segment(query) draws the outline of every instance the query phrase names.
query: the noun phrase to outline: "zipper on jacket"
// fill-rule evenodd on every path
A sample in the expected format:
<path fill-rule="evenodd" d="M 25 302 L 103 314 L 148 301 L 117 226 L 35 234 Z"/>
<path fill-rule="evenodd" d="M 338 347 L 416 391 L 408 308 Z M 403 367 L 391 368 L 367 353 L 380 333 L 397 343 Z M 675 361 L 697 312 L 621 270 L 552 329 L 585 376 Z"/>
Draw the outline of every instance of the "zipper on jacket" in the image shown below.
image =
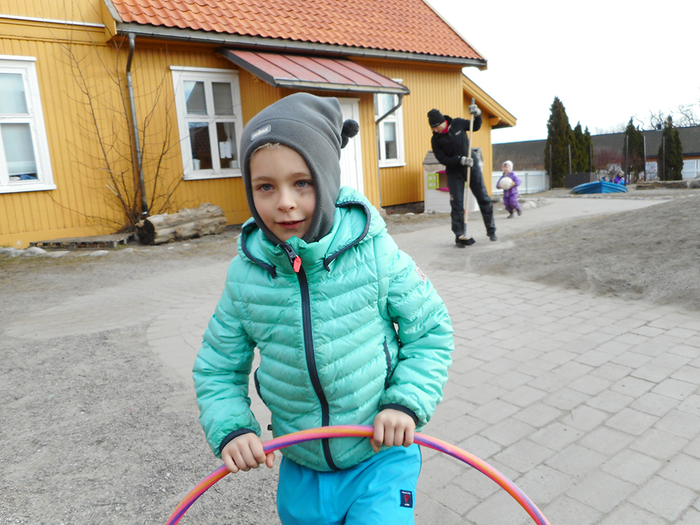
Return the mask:
<path fill-rule="evenodd" d="M 300 257 L 296 254 L 291 246 L 285 242 L 280 245 L 285 251 L 288 257 L 293 268 L 294 272 L 298 274 L 301 268 L 302 261 Z"/>
<path fill-rule="evenodd" d="M 301 259 L 294 251 L 292 247 L 286 243 L 282 243 L 281 246 L 285 251 L 298 278 L 300 286 L 302 302 L 303 335 L 304 341 L 305 355 L 312 385 L 321 405 L 322 413 L 322 427 L 329 426 L 330 422 L 329 405 L 321 384 L 316 365 L 314 345 L 312 331 L 310 297 L 307 277 L 301 265 Z M 321 439 L 325 458 L 328 465 L 332 470 L 339 470 L 333 460 L 330 449 L 330 442 L 328 438 Z"/>

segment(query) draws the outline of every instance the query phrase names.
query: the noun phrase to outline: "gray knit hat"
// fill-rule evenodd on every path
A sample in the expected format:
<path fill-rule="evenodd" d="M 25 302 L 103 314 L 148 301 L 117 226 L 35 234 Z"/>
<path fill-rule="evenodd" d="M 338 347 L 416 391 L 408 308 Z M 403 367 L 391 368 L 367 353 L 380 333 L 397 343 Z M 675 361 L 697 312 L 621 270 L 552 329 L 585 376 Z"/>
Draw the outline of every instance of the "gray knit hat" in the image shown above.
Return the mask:
<path fill-rule="evenodd" d="M 307 243 L 318 241 L 330 231 L 333 225 L 336 201 L 340 187 L 340 149 L 347 144 L 348 138 L 357 134 L 359 126 L 355 121 L 349 120 L 343 123 L 339 102 L 334 98 L 324 98 L 305 93 L 296 93 L 282 99 L 267 107 L 250 120 L 244 128 L 240 144 L 243 177 L 249 208 L 257 224 L 274 244 L 283 242 L 265 226 L 254 205 L 250 176 L 250 160 L 253 153 L 261 146 L 268 143 L 279 143 L 294 150 L 302 156 L 310 170 L 316 193 L 316 206 L 310 226 L 303 239 Z"/>

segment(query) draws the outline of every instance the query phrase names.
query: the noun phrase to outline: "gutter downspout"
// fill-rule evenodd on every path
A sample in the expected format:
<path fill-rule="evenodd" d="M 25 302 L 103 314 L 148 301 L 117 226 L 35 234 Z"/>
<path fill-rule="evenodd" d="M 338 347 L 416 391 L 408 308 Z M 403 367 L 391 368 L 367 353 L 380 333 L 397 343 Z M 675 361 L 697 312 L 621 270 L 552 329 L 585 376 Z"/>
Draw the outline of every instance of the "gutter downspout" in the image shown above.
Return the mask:
<path fill-rule="evenodd" d="M 126 68 L 127 81 L 129 101 L 131 110 L 132 125 L 137 161 L 137 165 L 142 197 L 142 218 L 148 217 L 149 212 L 145 189 L 140 142 L 138 129 L 132 79 L 131 67 L 135 46 L 135 36 L 132 32 L 128 34 L 129 42 L 129 53 Z"/>
<path fill-rule="evenodd" d="M 398 104 L 383 115 L 375 121 L 376 131 L 376 136 L 379 137 L 379 125 L 383 120 L 396 111 L 401 107 L 404 94 L 398 94 Z M 381 169 L 379 166 L 379 154 L 378 156 L 378 178 L 379 200 L 379 205 L 380 211 L 382 208 L 381 180 Z"/>

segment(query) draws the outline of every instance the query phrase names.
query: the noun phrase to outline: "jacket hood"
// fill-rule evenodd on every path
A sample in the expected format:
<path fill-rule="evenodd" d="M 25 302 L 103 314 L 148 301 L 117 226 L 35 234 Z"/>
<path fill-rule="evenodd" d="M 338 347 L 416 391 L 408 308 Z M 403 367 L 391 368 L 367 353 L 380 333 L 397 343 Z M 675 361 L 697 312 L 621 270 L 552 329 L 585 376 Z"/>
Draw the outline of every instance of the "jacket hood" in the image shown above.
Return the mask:
<path fill-rule="evenodd" d="M 331 230 L 334 213 L 334 206 L 339 194 L 341 170 L 339 161 L 342 149 L 359 130 L 359 125 L 351 120 L 343 121 L 340 105 L 336 98 L 317 97 L 308 93 L 295 93 L 276 102 L 261 111 L 246 124 L 241 138 L 240 147 L 242 163 L 241 169 L 249 207 L 252 215 L 269 239 L 277 243 L 282 242 L 267 227 L 256 209 L 251 184 L 250 161 L 255 151 L 265 144 L 278 143 L 290 148 L 300 155 L 310 170 L 316 195 L 316 203 L 314 213 L 304 239 L 308 242 L 314 242 L 325 236 Z"/>
<path fill-rule="evenodd" d="M 273 244 L 252 217 L 243 226 L 238 241 L 238 252 L 241 257 L 260 266 L 270 273 L 273 278 L 279 273 L 294 273 L 290 261 L 289 248 L 301 258 L 302 265 L 307 273 L 321 270 L 330 271 L 333 261 L 355 245 L 369 240 L 385 230 L 386 224 L 377 211 L 362 194 L 349 187 L 341 187 L 335 205 L 333 225 L 329 233 L 317 241 L 309 243 L 294 236 L 280 245 Z"/>

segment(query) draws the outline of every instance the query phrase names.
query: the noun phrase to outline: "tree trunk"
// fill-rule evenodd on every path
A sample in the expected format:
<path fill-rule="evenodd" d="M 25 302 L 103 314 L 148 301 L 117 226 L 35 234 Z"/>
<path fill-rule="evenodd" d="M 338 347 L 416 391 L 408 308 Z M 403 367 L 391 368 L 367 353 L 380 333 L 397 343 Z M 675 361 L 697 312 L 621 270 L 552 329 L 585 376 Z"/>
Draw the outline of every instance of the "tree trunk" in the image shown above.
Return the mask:
<path fill-rule="evenodd" d="M 205 202 L 197 209 L 183 209 L 173 214 L 164 214 L 151 216 L 135 225 L 140 243 L 147 245 L 158 244 L 224 232 L 227 221 L 220 207 Z"/>

